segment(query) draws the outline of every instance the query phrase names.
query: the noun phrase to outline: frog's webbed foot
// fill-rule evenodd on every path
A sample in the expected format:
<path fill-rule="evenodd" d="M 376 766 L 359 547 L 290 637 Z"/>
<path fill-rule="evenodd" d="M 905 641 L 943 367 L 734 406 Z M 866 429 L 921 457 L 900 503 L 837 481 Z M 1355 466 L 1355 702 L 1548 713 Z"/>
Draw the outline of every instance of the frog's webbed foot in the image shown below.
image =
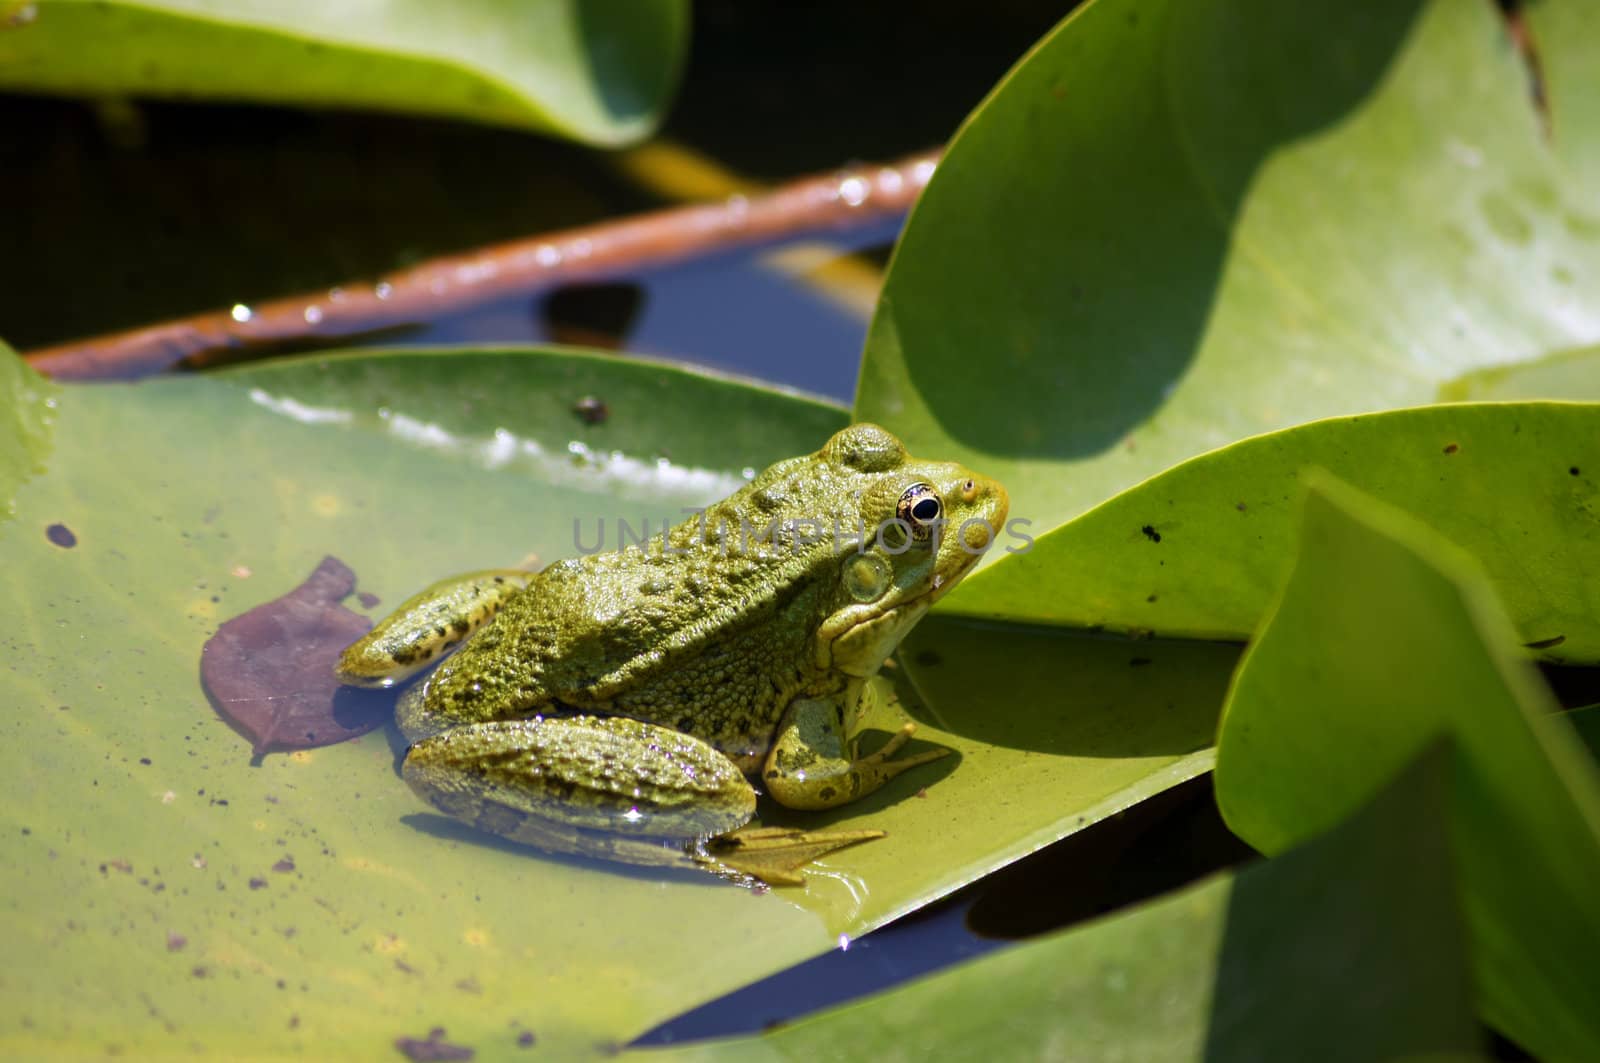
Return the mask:
<path fill-rule="evenodd" d="M 769 795 L 786 807 L 804 810 L 826 809 L 849 803 L 875 791 L 901 772 L 947 756 L 950 750 L 937 749 L 905 757 L 895 757 L 916 731 L 916 724 L 908 722 L 879 749 L 865 758 L 855 755 L 859 731 L 847 731 L 841 704 L 825 699 L 802 699 L 791 704 L 762 774 Z M 865 712 L 852 711 L 850 727 L 859 728 Z"/>
<path fill-rule="evenodd" d="M 746 827 L 732 833 L 711 838 L 693 854 L 698 863 L 720 876 L 745 886 L 802 886 L 805 882 L 803 871 L 806 865 L 838 849 L 884 837 L 886 832 L 870 829 L 813 831 L 780 827 Z"/>
<path fill-rule="evenodd" d="M 435 663 L 495 616 L 505 601 L 533 578 L 534 573 L 518 570 L 485 570 L 441 580 L 403 603 L 364 637 L 345 650 L 334 671 L 338 679 L 349 685 L 390 688 Z"/>

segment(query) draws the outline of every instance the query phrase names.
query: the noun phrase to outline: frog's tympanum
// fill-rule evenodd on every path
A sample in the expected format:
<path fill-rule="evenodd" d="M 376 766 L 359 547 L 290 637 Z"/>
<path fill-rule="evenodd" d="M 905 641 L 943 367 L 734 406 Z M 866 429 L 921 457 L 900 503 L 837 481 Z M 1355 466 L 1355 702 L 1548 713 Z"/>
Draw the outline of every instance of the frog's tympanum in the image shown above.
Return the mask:
<path fill-rule="evenodd" d="M 748 774 L 779 804 L 796 809 L 828 809 L 855 801 L 907 769 L 944 755 L 944 749 L 896 757 L 915 729 L 910 722 L 869 755 L 858 755 L 857 740 L 881 687 L 875 675 L 912 625 L 973 566 L 1005 521 L 1008 503 L 1003 487 L 955 463 L 914 460 L 894 436 L 876 425 L 858 424 L 836 433 L 818 453 L 776 463 L 734 494 L 645 544 L 554 563 L 539 573 L 481 572 L 437 584 L 412 599 L 344 654 L 337 671 L 349 683 L 386 686 L 419 671 L 461 642 L 460 649 L 399 699 L 398 724 L 412 744 L 402 772 L 412 787 L 439 809 L 477 827 L 542 849 L 641 864 L 697 863 L 714 869 L 763 867 L 759 858 L 741 861 L 739 849 L 775 845 L 814 854 L 879 833 L 739 829 L 754 815 L 756 796 Z M 768 869 L 754 872 L 771 883 L 798 881 L 798 876 Z"/>

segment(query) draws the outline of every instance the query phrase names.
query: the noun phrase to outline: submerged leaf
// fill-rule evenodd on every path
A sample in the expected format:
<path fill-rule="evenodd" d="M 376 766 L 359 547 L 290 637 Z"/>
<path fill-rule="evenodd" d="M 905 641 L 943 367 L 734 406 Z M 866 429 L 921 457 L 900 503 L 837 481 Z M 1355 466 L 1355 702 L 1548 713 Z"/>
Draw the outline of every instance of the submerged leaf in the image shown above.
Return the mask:
<path fill-rule="evenodd" d="M 342 685 L 333 672 L 342 650 L 369 630 L 371 621 L 339 604 L 355 590 L 356 575 L 341 561 L 331 556 L 324 559 L 304 582 L 284 596 L 256 607 L 223 623 L 201 651 L 201 677 L 217 711 L 253 740 L 253 753 L 331 745 L 363 734 L 385 723 L 393 709 L 393 697 Z"/>

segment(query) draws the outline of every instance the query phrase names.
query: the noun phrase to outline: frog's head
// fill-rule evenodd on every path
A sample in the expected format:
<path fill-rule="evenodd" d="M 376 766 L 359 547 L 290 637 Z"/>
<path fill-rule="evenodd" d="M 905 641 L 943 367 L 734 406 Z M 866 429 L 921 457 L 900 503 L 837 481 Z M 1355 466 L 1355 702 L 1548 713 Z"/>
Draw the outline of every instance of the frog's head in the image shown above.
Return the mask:
<path fill-rule="evenodd" d="M 963 578 L 994 542 L 1004 526 L 1010 501 L 1002 485 L 955 462 L 922 461 L 911 457 L 897 438 L 874 424 L 856 424 L 836 433 L 818 456 L 841 467 L 860 487 L 853 495 L 859 529 L 865 529 L 859 549 L 848 547 L 836 554 L 838 583 L 830 599 L 831 610 L 818 629 L 816 653 L 819 666 L 859 677 L 873 674 L 931 605 Z"/>

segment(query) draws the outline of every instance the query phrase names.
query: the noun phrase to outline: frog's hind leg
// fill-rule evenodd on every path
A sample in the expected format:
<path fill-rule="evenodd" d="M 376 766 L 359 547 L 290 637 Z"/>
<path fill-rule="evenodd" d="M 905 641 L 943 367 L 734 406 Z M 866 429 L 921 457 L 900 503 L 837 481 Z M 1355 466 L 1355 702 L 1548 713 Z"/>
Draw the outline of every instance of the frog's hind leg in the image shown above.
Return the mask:
<path fill-rule="evenodd" d="M 689 852 L 713 836 L 735 830 L 749 821 L 755 810 L 755 793 L 736 765 L 705 742 L 668 728 L 620 717 L 540 717 L 491 721 L 454 728 L 413 744 L 403 765 L 403 776 L 413 789 L 438 809 L 476 828 L 543 849 L 639 864 L 693 864 Z"/>
<path fill-rule="evenodd" d="M 789 706 L 762 774 L 768 793 L 783 806 L 803 810 L 821 810 L 847 804 L 874 791 L 902 772 L 948 755 L 949 750 L 939 749 L 895 759 L 895 754 L 909 741 L 917 726 L 909 721 L 874 754 L 858 758 L 855 750 L 873 693 L 871 683 L 853 683 L 842 702 L 829 699 L 798 699 Z"/>
<path fill-rule="evenodd" d="M 406 680 L 439 660 L 492 618 L 511 595 L 528 585 L 535 574 L 520 570 L 484 570 L 442 580 L 409 599 L 360 640 L 345 650 L 334 672 L 343 683 L 371 687 L 389 687 Z"/>

